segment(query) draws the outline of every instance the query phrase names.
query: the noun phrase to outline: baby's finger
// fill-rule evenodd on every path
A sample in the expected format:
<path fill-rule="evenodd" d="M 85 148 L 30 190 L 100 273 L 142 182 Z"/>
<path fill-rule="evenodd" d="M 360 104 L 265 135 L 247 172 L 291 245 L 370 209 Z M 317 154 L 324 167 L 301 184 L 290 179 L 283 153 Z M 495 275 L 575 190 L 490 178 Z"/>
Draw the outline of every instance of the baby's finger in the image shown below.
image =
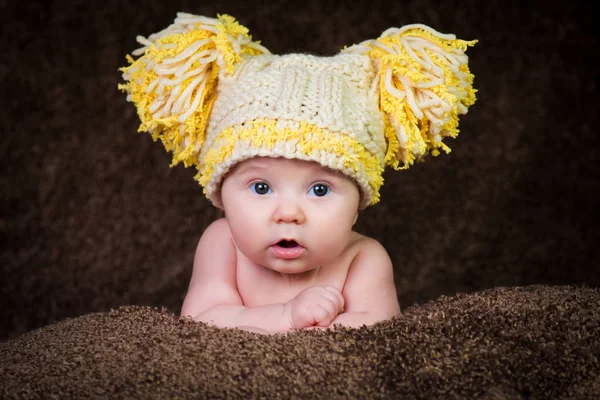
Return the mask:
<path fill-rule="evenodd" d="M 329 326 L 337 314 L 333 315 L 331 311 L 328 307 L 320 304 L 316 304 L 313 311 L 314 312 L 313 316 L 315 319 L 315 325 L 323 327 Z"/>
<path fill-rule="evenodd" d="M 253 326 L 247 325 L 243 325 L 245 326 L 238 326 L 237 329 L 243 330 L 245 331 L 257 333 L 262 334 L 269 334 L 269 332 L 261 328 L 260 328 Z"/>
<path fill-rule="evenodd" d="M 325 330 L 332 329 L 328 326 L 322 326 L 314 325 L 305 328 L 303 329 L 310 330 Z"/>
<path fill-rule="evenodd" d="M 331 309 L 336 312 L 340 312 L 343 308 L 343 297 L 341 300 L 341 297 L 337 294 L 336 293 L 325 288 L 323 288 L 319 294 L 320 298 L 324 301 L 328 301 L 331 305 Z"/>
<path fill-rule="evenodd" d="M 325 286 L 325 289 L 330 293 L 334 295 L 335 300 L 338 305 L 339 303 L 339 309 L 342 310 L 344 309 L 345 301 L 345 300 L 342 293 L 337 287 L 333 286 Z"/>

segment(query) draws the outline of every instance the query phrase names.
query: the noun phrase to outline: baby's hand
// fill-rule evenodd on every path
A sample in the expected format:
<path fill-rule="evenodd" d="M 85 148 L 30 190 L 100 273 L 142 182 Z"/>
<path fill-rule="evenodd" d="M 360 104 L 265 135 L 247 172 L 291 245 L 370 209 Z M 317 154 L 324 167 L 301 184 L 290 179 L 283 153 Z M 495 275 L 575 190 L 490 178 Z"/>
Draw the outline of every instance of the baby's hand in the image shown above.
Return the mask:
<path fill-rule="evenodd" d="M 344 305 L 344 299 L 340 290 L 333 286 L 314 286 L 306 289 L 301 292 L 291 300 L 285 304 L 285 315 L 293 328 L 297 329 L 315 326 L 325 327 L 330 325 L 337 315 L 343 311 Z"/>

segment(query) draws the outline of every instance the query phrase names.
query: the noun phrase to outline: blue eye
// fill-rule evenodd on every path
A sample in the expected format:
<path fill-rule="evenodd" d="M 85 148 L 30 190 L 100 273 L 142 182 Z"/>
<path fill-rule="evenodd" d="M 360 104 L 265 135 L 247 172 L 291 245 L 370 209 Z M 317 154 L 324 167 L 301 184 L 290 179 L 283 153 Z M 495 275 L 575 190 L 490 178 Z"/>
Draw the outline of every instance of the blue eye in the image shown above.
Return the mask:
<path fill-rule="evenodd" d="M 312 194 L 313 194 L 318 197 L 322 197 L 328 194 L 330 190 L 328 186 L 324 184 L 316 184 L 311 187 L 310 192 Z"/>
<path fill-rule="evenodd" d="M 264 182 L 258 182 L 251 185 L 251 191 L 257 194 L 261 195 L 265 195 L 271 192 L 269 185 Z"/>

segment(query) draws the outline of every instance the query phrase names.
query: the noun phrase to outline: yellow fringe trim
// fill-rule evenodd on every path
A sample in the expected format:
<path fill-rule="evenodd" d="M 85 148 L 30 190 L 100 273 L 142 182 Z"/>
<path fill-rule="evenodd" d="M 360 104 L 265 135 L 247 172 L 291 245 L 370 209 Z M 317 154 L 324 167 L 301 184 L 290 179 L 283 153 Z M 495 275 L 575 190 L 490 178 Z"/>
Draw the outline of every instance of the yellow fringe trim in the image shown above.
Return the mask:
<path fill-rule="evenodd" d="M 219 15 L 217 20 L 181 14 L 180 17 L 198 21 L 191 28 L 189 21 L 185 27 L 186 31 L 167 29 L 152 41 L 145 39 L 144 43 L 149 42 L 144 49 L 143 56 L 136 60 L 128 55 L 129 66 L 120 68 L 127 83 L 118 85 L 119 89 L 128 93 L 128 99 L 136 105 L 138 115 L 141 121 L 138 132 L 149 131 L 154 141 L 161 140 L 166 150 L 173 153 L 172 166 L 182 162 L 186 167 L 195 164 L 203 144 L 209 116 L 214 102 L 220 70 L 217 59 L 222 59 L 222 66 L 226 73 L 233 73 L 235 64 L 239 62 L 242 55 L 255 55 L 268 51 L 260 47 L 257 42 L 252 42 L 247 28 L 241 25 L 228 15 Z M 192 46 L 198 47 L 195 51 L 189 52 Z"/>
<path fill-rule="evenodd" d="M 297 142 L 295 148 L 297 152 L 288 156 L 295 158 L 300 154 L 323 165 L 328 165 L 327 160 L 332 154 L 337 160 L 341 160 L 346 171 L 353 171 L 353 178 L 366 177 L 373 194 L 369 204 L 376 204 L 379 200 L 379 190 L 383 182 L 382 172 L 383 168 L 378 158 L 367 151 L 361 143 L 346 135 L 329 132 L 307 122 L 299 122 L 297 128 L 287 127 L 283 128 L 277 127 L 277 120 L 255 120 L 242 126 L 231 127 L 218 134 L 212 147 L 207 152 L 202 162 L 202 166 L 195 178 L 204 188 L 205 194 L 207 185 L 213 180 L 214 167 L 222 164 L 233 157 L 236 146 L 239 141 L 257 151 L 261 149 L 272 150 L 276 145 L 291 142 Z"/>
<path fill-rule="evenodd" d="M 462 58 L 468 46 L 473 46 L 477 41 L 452 40 L 439 37 L 424 29 L 413 28 L 397 34 L 381 37 L 376 40 L 379 44 L 369 43 L 369 49 L 365 54 L 378 61 L 380 68 L 380 108 L 388 117 L 385 121 L 385 134 L 388 144 L 386 164 L 396 169 L 404 169 L 421 159 L 428 152 L 436 156 L 442 151 L 449 153 L 450 148 L 440 140 L 446 137 L 455 138 L 458 134 L 458 115 L 466 113 L 466 109 L 474 103 L 476 90 L 472 88 L 473 78 L 466 62 L 460 64 L 457 71 L 452 71 L 452 65 L 447 58 Z M 406 88 L 402 82 L 402 78 L 407 79 L 412 86 L 431 81 L 435 68 L 440 68 L 443 72 L 443 82 L 427 89 L 434 93 L 441 101 L 446 109 L 441 117 L 432 120 L 426 116 L 427 107 L 420 108 L 424 115 L 418 117 L 407 101 L 407 96 L 397 97 L 397 92 L 410 91 L 415 98 L 420 88 L 413 86 Z M 419 51 L 409 46 L 412 54 L 408 52 L 401 40 L 408 37 L 418 37 L 423 39 L 438 51 L 444 52 L 444 57 L 426 47 L 422 49 L 432 60 L 427 60 Z M 390 93 L 387 86 L 389 82 L 389 71 L 391 71 L 392 81 L 396 93 Z M 437 124 L 437 136 L 432 133 L 432 124 Z M 402 145 L 400 140 L 402 130 L 406 143 Z M 415 55 L 421 61 L 429 65 L 424 65 L 416 59 Z"/>

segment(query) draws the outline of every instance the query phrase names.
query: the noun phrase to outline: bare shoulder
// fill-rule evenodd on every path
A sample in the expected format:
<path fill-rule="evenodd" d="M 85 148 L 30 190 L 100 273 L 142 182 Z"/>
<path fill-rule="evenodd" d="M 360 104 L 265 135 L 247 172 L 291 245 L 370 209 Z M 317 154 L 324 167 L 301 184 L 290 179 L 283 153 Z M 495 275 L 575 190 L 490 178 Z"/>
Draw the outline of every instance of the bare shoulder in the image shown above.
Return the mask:
<path fill-rule="evenodd" d="M 356 232 L 353 232 L 352 245 L 354 252 L 354 260 L 353 264 L 359 264 L 365 260 L 369 260 L 372 262 L 378 262 L 391 265 L 391 260 L 386 250 L 380 242 L 374 239 Z"/>
<path fill-rule="evenodd" d="M 198 269 L 202 270 L 220 268 L 231 264 L 235 252 L 233 243 L 231 238 L 230 229 L 226 219 L 222 218 L 211 223 L 204 231 L 198 243 L 194 259 L 194 271 Z"/>
<path fill-rule="evenodd" d="M 212 222 L 205 230 L 202 235 L 202 238 L 206 236 L 211 237 L 225 238 L 230 237 L 230 229 L 226 218 L 221 218 Z"/>
<path fill-rule="evenodd" d="M 192 274 L 187 293 L 182 308 L 181 314 L 195 317 L 204 310 L 218 304 L 240 304 L 241 301 L 237 292 L 235 282 L 235 265 L 236 261 L 234 247 L 230 235 L 230 230 L 226 219 L 219 219 L 210 224 L 202 234 L 195 253 Z"/>
<path fill-rule="evenodd" d="M 228 224 L 226 218 L 221 218 L 214 221 L 205 229 L 200 238 L 196 251 L 222 249 L 231 245 L 230 229 Z"/>
<path fill-rule="evenodd" d="M 348 273 L 348 279 L 347 283 L 355 283 L 361 286 L 367 282 L 393 281 L 393 275 L 394 275 L 392 262 L 388 253 L 380 242 L 372 238 L 354 232 L 354 236 L 352 246 L 352 252 L 353 256 Z"/>
<path fill-rule="evenodd" d="M 346 300 L 346 312 L 367 312 L 376 320 L 386 319 L 399 312 L 392 262 L 386 250 L 377 240 L 360 234 L 356 234 L 352 245 L 355 252 L 348 273 L 343 292 Z"/>

